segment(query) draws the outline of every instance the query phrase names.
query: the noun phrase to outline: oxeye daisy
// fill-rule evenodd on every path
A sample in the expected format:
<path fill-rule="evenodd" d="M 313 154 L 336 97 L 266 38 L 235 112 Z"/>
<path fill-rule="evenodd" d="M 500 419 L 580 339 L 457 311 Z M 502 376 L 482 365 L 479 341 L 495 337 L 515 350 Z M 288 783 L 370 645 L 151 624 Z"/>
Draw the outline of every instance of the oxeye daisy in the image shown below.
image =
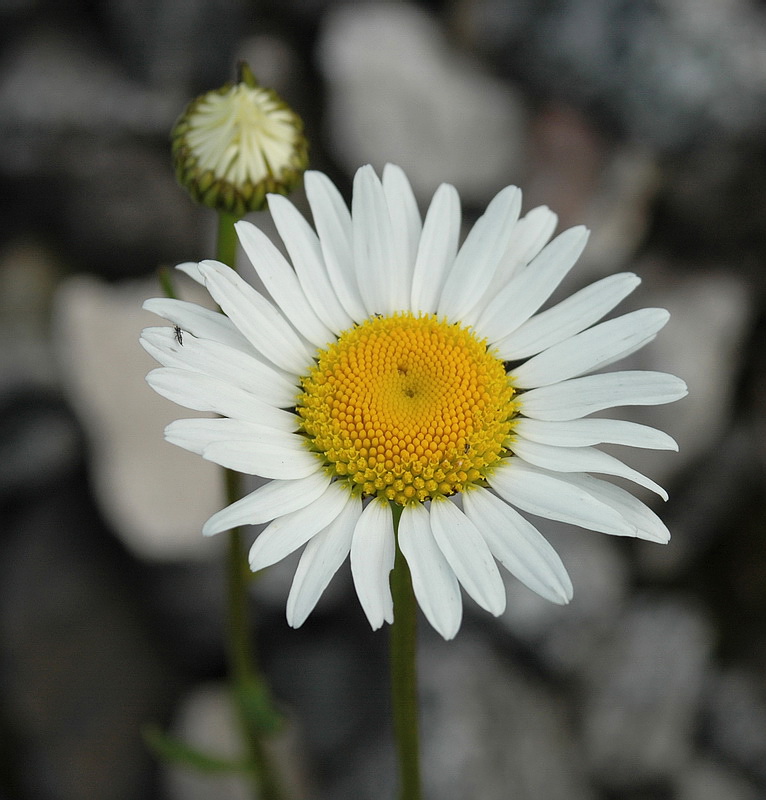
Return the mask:
<path fill-rule="evenodd" d="M 519 217 L 522 193 L 513 186 L 500 191 L 461 244 L 459 195 L 451 185 L 439 186 L 423 220 L 403 170 L 388 164 L 381 180 L 369 165 L 355 175 L 351 210 L 326 175 L 309 171 L 304 178 L 314 227 L 282 196 L 270 195 L 268 205 L 289 261 L 263 232 L 248 222 L 236 223 L 240 243 L 271 297 L 267 298 L 224 264 L 209 260 L 182 268 L 205 286 L 224 314 L 177 299 L 151 299 L 144 306 L 177 326 L 145 329 L 141 343 L 162 364 L 146 378 L 155 391 L 188 408 L 220 414 L 222 418 L 177 420 L 166 428 L 166 439 L 225 467 L 267 479 L 266 484 L 209 518 L 202 531 L 211 535 L 239 525 L 268 523 L 249 551 L 252 570 L 261 570 L 304 546 L 287 601 L 288 624 L 301 625 L 348 554 L 356 592 L 373 629 L 394 618 L 389 578 L 397 543 L 408 564 L 416 597 L 425 617 L 444 638 L 452 638 L 461 626 L 461 589 L 494 616 L 505 610 L 505 591 L 497 562 L 546 599 L 563 604 L 572 597 L 572 584 L 558 555 L 526 515 L 544 517 L 605 533 L 665 542 L 670 535 L 658 516 L 625 489 L 597 475 L 622 477 L 666 497 L 662 487 L 595 446 L 603 443 L 676 450 L 675 442 L 662 431 L 627 421 L 589 416 L 617 406 L 667 404 L 686 395 L 685 383 L 672 375 L 643 371 L 597 372 L 652 340 L 669 318 L 663 309 L 642 309 L 601 322 L 640 282 L 631 272 L 607 277 L 540 311 L 585 248 L 588 230 L 577 226 L 550 239 L 558 219 L 544 206 Z"/>

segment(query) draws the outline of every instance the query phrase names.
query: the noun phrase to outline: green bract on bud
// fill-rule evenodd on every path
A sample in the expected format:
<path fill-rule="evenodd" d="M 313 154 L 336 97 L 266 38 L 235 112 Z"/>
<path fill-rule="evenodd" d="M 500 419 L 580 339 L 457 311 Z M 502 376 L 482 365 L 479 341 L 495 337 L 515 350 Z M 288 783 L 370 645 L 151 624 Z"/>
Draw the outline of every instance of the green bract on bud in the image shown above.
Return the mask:
<path fill-rule="evenodd" d="M 205 93 L 190 103 L 177 121 L 171 133 L 173 160 L 177 178 L 195 200 L 210 207 L 239 216 L 264 208 L 266 193 L 288 194 L 298 183 L 308 163 L 308 144 L 303 134 L 303 121 L 274 91 L 259 86 L 248 66 L 243 63 L 239 65 L 239 81 Z"/>

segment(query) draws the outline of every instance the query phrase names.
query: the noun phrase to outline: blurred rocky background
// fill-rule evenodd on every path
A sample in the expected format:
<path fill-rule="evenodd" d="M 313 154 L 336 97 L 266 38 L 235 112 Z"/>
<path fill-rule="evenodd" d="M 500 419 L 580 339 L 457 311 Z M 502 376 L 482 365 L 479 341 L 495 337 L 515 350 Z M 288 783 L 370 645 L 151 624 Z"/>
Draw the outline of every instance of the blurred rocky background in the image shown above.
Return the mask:
<path fill-rule="evenodd" d="M 508 577 L 509 610 L 497 621 L 471 606 L 456 642 L 444 643 L 423 626 L 421 661 L 425 782 L 430 800 L 753 800 L 766 797 L 766 4 L 759 0 L 474 0 L 348 3 L 314 0 L 0 0 L 0 799 L 5 800 L 186 800 L 245 797 L 238 781 L 179 772 L 156 764 L 142 742 L 141 726 L 152 722 L 221 752 L 236 752 L 223 690 L 221 542 L 201 540 L 200 525 L 222 502 L 216 469 L 162 442 L 161 429 L 180 412 L 144 386 L 150 361 L 136 343 L 139 330 L 154 319 L 139 306 L 157 292 L 156 267 L 213 255 L 213 221 L 174 185 L 167 133 L 187 100 L 230 79 L 241 57 L 303 115 L 312 145 L 312 166 L 328 172 L 347 193 L 357 165 L 393 161 L 407 170 L 423 208 L 440 181 L 457 185 L 470 223 L 500 186 L 521 184 L 527 209 L 544 202 L 559 214 L 561 226 L 585 222 L 594 235 L 567 291 L 607 273 L 632 269 L 644 279 L 630 303 L 668 307 L 672 322 L 631 365 L 674 372 L 688 380 L 690 396 L 676 405 L 636 412 L 633 418 L 668 430 L 680 442 L 680 455 L 641 453 L 627 459 L 669 488 L 672 499 L 660 510 L 674 534 L 668 547 L 612 538 L 552 524 L 542 526 L 571 571 L 576 597 L 567 609 L 550 606 Z M 283 612 L 294 563 L 271 569 L 253 593 L 259 654 L 290 724 L 279 751 L 302 800 L 381 800 L 393 797 L 385 632 L 370 633 L 343 569 L 301 631 L 288 629 Z"/>

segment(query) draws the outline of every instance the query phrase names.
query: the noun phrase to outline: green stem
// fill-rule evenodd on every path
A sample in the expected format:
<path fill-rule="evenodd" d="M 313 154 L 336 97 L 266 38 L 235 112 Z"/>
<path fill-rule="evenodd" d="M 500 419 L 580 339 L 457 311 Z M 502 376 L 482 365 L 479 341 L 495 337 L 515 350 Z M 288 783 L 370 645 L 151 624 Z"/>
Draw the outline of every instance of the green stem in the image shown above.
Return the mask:
<path fill-rule="evenodd" d="M 274 721 L 277 715 L 271 707 L 268 690 L 256 667 L 252 646 L 248 606 L 248 583 L 250 575 L 243 539 L 239 527 L 229 531 L 227 567 L 227 634 L 230 677 L 235 705 L 253 769 L 254 794 L 260 800 L 282 800 L 284 796 L 279 778 L 264 745 L 263 736 L 264 721 Z M 219 261 L 235 269 L 237 240 L 234 224 L 238 217 L 219 211 L 216 254 Z M 241 497 L 241 475 L 233 470 L 225 469 L 224 475 L 227 505 L 234 502 Z"/>
<path fill-rule="evenodd" d="M 236 270 L 237 237 L 234 225 L 240 218 L 225 211 L 218 211 L 217 239 L 216 254 L 217 260 Z"/>
<path fill-rule="evenodd" d="M 398 544 L 398 527 L 402 508 L 392 503 L 395 535 L 397 540 L 395 564 L 391 580 L 394 609 L 394 621 L 390 630 L 390 662 L 393 718 L 400 774 L 400 787 L 399 800 L 422 800 L 419 751 L 418 701 L 416 661 L 417 621 L 417 607 L 408 566 Z"/>

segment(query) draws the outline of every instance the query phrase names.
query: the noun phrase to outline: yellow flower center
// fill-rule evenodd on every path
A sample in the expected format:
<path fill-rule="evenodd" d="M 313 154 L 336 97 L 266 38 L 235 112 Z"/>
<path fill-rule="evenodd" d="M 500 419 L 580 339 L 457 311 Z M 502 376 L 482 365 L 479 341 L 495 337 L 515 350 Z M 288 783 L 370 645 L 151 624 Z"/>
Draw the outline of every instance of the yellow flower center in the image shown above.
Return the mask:
<path fill-rule="evenodd" d="M 403 505 L 463 491 L 466 486 L 482 480 L 504 454 L 514 412 L 511 387 L 501 361 L 488 352 L 485 341 L 478 339 L 471 330 L 428 315 L 416 317 L 409 312 L 385 317 L 373 317 L 341 334 L 337 341 L 319 353 L 317 364 L 303 381 L 297 409 L 312 449 L 321 454 L 336 476 L 346 478 L 365 495 L 376 495 Z"/>

